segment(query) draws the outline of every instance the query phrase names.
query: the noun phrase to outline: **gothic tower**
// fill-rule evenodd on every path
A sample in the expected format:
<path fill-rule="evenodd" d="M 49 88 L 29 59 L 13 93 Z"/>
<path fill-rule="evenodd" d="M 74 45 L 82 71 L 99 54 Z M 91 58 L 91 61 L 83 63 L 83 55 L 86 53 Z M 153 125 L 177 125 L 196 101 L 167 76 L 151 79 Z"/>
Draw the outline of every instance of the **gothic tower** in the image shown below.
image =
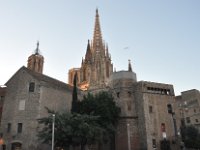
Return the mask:
<path fill-rule="evenodd" d="M 81 67 L 79 68 L 69 70 L 69 84 L 72 84 L 74 71 L 78 71 L 78 76 L 79 86 L 81 89 L 86 90 L 89 88 L 98 87 L 103 87 L 107 85 L 108 79 L 113 72 L 113 65 L 111 62 L 111 57 L 108 50 L 108 46 L 103 42 L 99 18 L 98 9 L 96 9 L 95 23 L 94 28 L 93 40 L 90 41 L 88 40 L 85 58 L 82 59 Z"/>
<path fill-rule="evenodd" d="M 44 58 L 39 52 L 39 42 L 37 42 L 37 46 L 34 52 L 35 53 L 28 57 L 28 59 L 27 68 L 34 71 L 39 73 L 43 73 L 43 68 Z"/>

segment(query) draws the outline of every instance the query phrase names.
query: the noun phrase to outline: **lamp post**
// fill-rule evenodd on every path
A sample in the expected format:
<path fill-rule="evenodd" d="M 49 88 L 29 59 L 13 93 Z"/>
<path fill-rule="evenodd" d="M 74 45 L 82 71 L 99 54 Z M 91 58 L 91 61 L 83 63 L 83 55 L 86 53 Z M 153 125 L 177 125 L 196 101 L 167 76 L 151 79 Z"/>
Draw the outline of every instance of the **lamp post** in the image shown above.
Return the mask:
<path fill-rule="evenodd" d="M 128 150 L 131 150 L 130 139 L 130 132 L 129 129 L 130 131 L 129 126 L 131 125 L 127 124 L 127 131 L 128 143 Z"/>
<path fill-rule="evenodd" d="M 52 150 L 54 150 L 54 136 L 55 122 L 55 114 L 52 114 Z"/>

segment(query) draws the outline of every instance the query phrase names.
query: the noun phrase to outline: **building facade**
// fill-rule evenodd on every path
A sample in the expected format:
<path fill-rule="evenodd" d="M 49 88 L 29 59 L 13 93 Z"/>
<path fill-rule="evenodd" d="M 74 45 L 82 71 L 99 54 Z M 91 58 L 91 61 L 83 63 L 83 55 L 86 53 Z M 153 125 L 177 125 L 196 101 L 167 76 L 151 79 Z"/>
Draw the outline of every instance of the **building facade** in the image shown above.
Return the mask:
<path fill-rule="evenodd" d="M 2 115 L 4 100 L 5 100 L 6 90 L 6 86 L 0 86 L 0 124 L 1 122 Z"/>
<path fill-rule="evenodd" d="M 68 83 L 73 86 L 73 79 L 75 72 L 77 72 L 78 78 L 78 85 L 80 89 L 85 90 L 86 90 L 93 87 L 105 87 L 107 83 L 109 78 L 113 71 L 113 66 L 111 62 L 111 56 L 109 53 L 108 46 L 107 44 L 103 42 L 101 30 L 100 25 L 98 10 L 96 10 L 95 23 L 93 39 L 94 40 L 88 41 L 86 52 L 84 59 L 82 59 L 81 67 L 79 68 L 73 68 L 69 70 L 68 77 Z"/>
<path fill-rule="evenodd" d="M 174 107 L 175 99 L 173 85 L 152 82 L 140 81 L 138 83 L 136 74 L 133 70 L 129 60 L 127 71 L 113 71 L 113 65 L 111 61 L 111 56 L 109 53 L 107 44 L 103 43 L 98 10 L 96 10 L 94 33 L 93 40 L 88 41 L 85 57 L 82 61 L 80 68 L 73 68 L 68 71 L 68 84 L 66 84 L 57 80 L 42 74 L 44 58 L 39 52 L 39 42 L 35 51 L 28 59 L 27 67 L 22 67 L 10 78 L 6 84 L 7 88 L 7 93 L 5 99 L 1 128 L 6 145 L 8 150 L 45 150 L 50 148 L 46 145 L 41 145 L 37 138 L 37 133 L 40 128 L 38 124 L 37 119 L 48 115 L 45 106 L 56 111 L 70 111 L 71 105 L 73 80 L 75 73 L 77 73 L 78 79 L 78 85 L 81 91 L 77 92 L 79 97 L 88 92 L 95 93 L 103 90 L 112 93 L 114 100 L 121 109 L 120 119 L 115 137 L 113 150 L 151 150 L 155 149 L 160 150 L 160 144 L 163 139 L 167 139 L 170 143 L 172 149 L 176 150 L 172 143 L 175 141 L 177 131 L 175 118 L 174 117 Z M 108 147 L 103 150 L 112 150 Z"/>
<path fill-rule="evenodd" d="M 143 150 L 160 149 L 160 142 L 164 139 L 168 139 L 171 143 L 176 140 L 176 123 L 174 117 L 174 109 L 172 109 L 175 102 L 174 90 L 172 85 L 150 82 L 143 81 L 137 82 L 136 74 L 129 69 L 125 71 L 114 72 L 111 76 L 110 81 L 108 85 L 114 97 L 116 102 L 121 109 L 121 119 L 120 119 L 116 136 L 116 150 L 130 149 L 133 150 Z M 175 150 L 176 146 L 171 144 L 171 147 Z"/>
<path fill-rule="evenodd" d="M 80 68 L 74 68 L 69 70 L 69 84 L 72 84 L 75 71 L 78 75 L 79 86 L 82 90 L 86 90 L 90 92 L 96 92 L 102 90 L 106 90 L 112 93 L 116 102 L 121 109 L 121 117 L 115 139 L 115 150 L 123 150 L 127 149 L 134 150 L 150 150 L 155 148 L 160 149 L 160 143 L 163 139 L 167 139 L 172 143 L 176 140 L 177 132 L 174 109 L 175 99 L 174 90 L 172 85 L 142 81 L 140 82 L 137 81 L 136 73 L 133 72 L 131 64 L 129 59 L 128 67 L 127 71 L 123 71 L 113 72 L 113 66 L 111 62 L 111 56 L 108 52 L 107 46 L 102 42 L 102 35 L 100 31 L 99 15 L 96 10 L 94 33 L 92 42 L 88 41 L 87 50 L 86 49 L 85 59 L 82 60 L 82 64 Z M 171 109 L 170 113 L 167 109 Z M 171 146 L 175 149 L 174 145 Z"/>
<path fill-rule="evenodd" d="M 1 131 L 3 134 L 3 139 L 5 143 L 7 150 L 43 150 L 50 149 L 50 146 L 45 145 L 38 141 L 37 134 L 40 129 L 40 127 L 38 123 L 38 119 L 49 115 L 46 109 L 46 107 L 52 110 L 62 112 L 66 111 L 70 112 L 72 95 L 72 87 L 69 85 L 57 80 L 42 74 L 41 70 L 35 70 L 35 67 L 29 69 L 25 67 L 21 67 L 8 81 L 5 85 L 7 86 L 7 91 L 4 102 L 1 126 Z M 33 65 L 42 67 L 40 61 L 36 61 Z M 34 57 L 38 57 L 36 53 L 31 56 L 31 59 L 35 60 Z M 29 56 L 28 63 L 28 67 L 29 67 L 29 62 L 32 61 Z"/>
<path fill-rule="evenodd" d="M 193 126 L 197 128 L 200 132 L 200 92 L 198 90 L 194 89 L 190 90 L 181 92 L 181 95 L 177 96 L 176 97 L 177 117 L 178 117 L 180 121 L 178 125 L 179 127 L 182 126 Z"/>

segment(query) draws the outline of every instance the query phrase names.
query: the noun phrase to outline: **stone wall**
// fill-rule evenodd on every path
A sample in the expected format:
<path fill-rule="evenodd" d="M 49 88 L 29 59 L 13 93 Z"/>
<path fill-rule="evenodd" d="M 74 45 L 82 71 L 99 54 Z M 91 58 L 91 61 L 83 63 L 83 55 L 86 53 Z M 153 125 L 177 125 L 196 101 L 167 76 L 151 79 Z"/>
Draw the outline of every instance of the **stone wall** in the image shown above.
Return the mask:
<path fill-rule="evenodd" d="M 21 143 L 24 150 L 36 150 L 38 146 L 39 142 L 37 138 L 37 132 L 39 128 L 37 119 L 44 116 L 48 115 L 44 107 L 48 107 L 56 111 L 70 111 L 71 105 L 71 92 L 55 86 L 50 85 L 44 81 L 41 81 L 35 78 L 22 69 L 11 78 L 7 84 L 7 95 L 5 99 L 4 108 L 2 119 L 2 126 L 1 126 L 3 133 L 3 137 L 8 149 L 12 148 L 11 147 L 11 143 L 17 142 Z M 35 84 L 34 92 L 29 92 L 29 86 L 31 82 Z M 18 123 L 22 123 L 22 132 L 18 134 Z M 11 125 L 9 134 L 8 132 L 8 123 L 12 124 Z"/>
<path fill-rule="evenodd" d="M 143 132 L 141 128 L 140 130 L 141 134 L 141 138 L 142 144 L 146 145 L 147 146 L 143 148 L 152 149 L 156 145 L 152 143 L 154 139 L 155 140 L 157 149 L 161 148 L 160 147 L 160 141 L 163 140 L 163 132 L 161 128 L 161 124 L 165 124 L 165 128 L 166 138 L 172 143 L 175 139 L 175 134 L 174 121 L 172 115 L 173 112 L 174 114 L 174 108 L 171 113 L 168 113 L 168 106 L 169 104 L 173 107 L 175 100 L 173 86 L 171 85 L 157 83 L 147 82 L 142 81 L 144 82 L 139 82 L 137 86 L 136 96 L 136 100 L 138 104 L 138 108 L 139 127 L 142 127 L 144 131 Z M 146 144 L 142 143 L 146 141 Z"/>
<path fill-rule="evenodd" d="M 179 123 L 179 128 L 182 125 L 190 126 L 191 125 L 196 127 L 200 132 L 200 92 L 198 90 L 194 89 L 186 91 L 180 93 L 182 94 L 178 96 L 176 96 L 176 101 L 177 113 L 178 115 L 176 116 L 182 120 L 182 121 L 183 122 Z"/>
<path fill-rule="evenodd" d="M 7 88 L 3 86 L 1 87 L 0 85 L 0 124 L 1 122 L 2 115 L 4 100 L 5 100 L 6 90 Z"/>

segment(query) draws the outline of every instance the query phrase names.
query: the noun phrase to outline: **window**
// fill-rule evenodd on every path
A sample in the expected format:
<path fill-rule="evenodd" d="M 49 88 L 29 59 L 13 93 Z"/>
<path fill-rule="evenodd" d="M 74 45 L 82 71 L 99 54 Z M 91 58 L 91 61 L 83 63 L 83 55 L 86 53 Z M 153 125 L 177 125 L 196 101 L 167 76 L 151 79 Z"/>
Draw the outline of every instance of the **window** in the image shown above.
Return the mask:
<path fill-rule="evenodd" d="M 198 119 L 196 119 L 194 120 L 198 123 L 199 122 Z"/>
<path fill-rule="evenodd" d="M 186 117 L 186 122 L 189 123 L 190 123 L 190 117 Z"/>
<path fill-rule="evenodd" d="M 196 113 L 196 109 L 194 109 L 194 113 Z"/>
<path fill-rule="evenodd" d="M 1 96 L 0 99 L 1 102 L 3 102 L 5 98 L 4 96 Z"/>
<path fill-rule="evenodd" d="M 23 124 L 22 123 L 18 123 L 17 133 L 22 133 L 22 126 Z"/>
<path fill-rule="evenodd" d="M 169 104 L 167 105 L 168 111 L 168 113 L 172 114 L 172 106 L 173 105 Z"/>
<path fill-rule="evenodd" d="M 153 111 L 153 107 L 151 106 L 149 106 L 149 113 L 152 113 Z"/>
<path fill-rule="evenodd" d="M 20 100 L 19 103 L 19 108 L 17 109 L 21 110 L 25 110 L 25 100 Z"/>
<path fill-rule="evenodd" d="M 127 105 L 128 111 L 131 111 L 131 101 L 127 101 Z"/>
<path fill-rule="evenodd" d="M 131 93 L 132 92 L 128 91 L 128 97 L 131 97 Z"/>
<path fill-rule="evenodd" d="M 34 92 L 35 87 L 35 83 L 33 82 L 32 81 L 29 85 L 29 92 Z"/>
<path fill-rule="evenodd" d="M 165 127 L 165 123 L 162 123 L 161 126 L 161 132 L 165 132 L 166 131 Z"/>
<path fill-rule="evenodd" d="M 119 99 L 120 96 L 120 92 L 117 92 L 117 96 Z"/>
<path fill-rule="evenodd" d="M 181 119 L 181 126 L 185 126 L 185 122 L 184 119 Z"/>
<path fill-rule="evenodd" d="M 152 93 L 157 94 L 170 95 L 171 93 L 170 94 L 170 89 L 165 89 L 153 87 L 147 87 L 147 91 Z"/>
<path fill-rule="evenodd" d="M 7 126 L 7 133 L 10 133 L 11 129 L 11 123 L 8 123 Z"/>
<path fill-rule="evenodd" d="M 152 139 L 152 147 L 155 148 L 156 148 L 156 139 Z"/>

